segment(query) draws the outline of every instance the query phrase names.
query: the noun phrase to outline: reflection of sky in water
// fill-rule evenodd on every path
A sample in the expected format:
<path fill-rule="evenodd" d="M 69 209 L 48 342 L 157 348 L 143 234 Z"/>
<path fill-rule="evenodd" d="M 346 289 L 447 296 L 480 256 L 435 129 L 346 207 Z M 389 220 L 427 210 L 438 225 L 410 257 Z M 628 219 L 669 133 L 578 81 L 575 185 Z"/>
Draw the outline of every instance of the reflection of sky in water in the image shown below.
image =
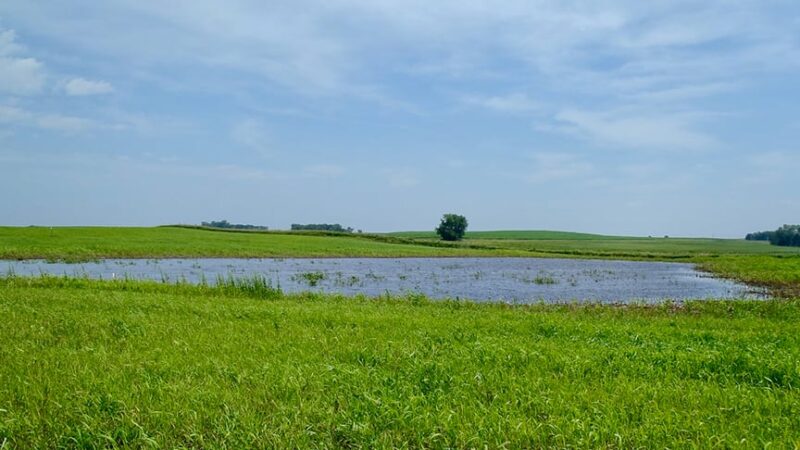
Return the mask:
<path fill-rule="evenodd" d="M 265 277 L 288 293 L 308 290 L 349 294 L 381 295 L 387 293 L 420 292 L 435 298 L 455 298 L 488 301 L 529 302 L 583 300 L 613 302 L 672 299 L 737 298 L 758 296 L 747 286 L 715 278 L 695 270 L 691 264 L 650 262 L 564 259 L 499 258 L 331 258 L 327 259 L 173 259 L 151 260 L 144 259 L 112 260 L 78 264 L 52 263 L 41 261 L 0 261 L 0 272 L 21 275 L 53 274 L 85 276 L 104 279 L 125 278 L 199 282 L 204 279 L 211 284 L 220 276 L 248 277 L 256 275 Z"/>

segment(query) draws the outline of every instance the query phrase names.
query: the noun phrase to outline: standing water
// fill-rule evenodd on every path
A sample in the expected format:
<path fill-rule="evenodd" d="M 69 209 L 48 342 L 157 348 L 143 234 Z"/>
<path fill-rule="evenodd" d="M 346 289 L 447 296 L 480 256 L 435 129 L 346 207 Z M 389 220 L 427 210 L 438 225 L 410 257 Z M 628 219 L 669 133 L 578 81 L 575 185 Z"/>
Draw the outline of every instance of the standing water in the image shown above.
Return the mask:
<path fill-rule="evenodd" d="M 214 283 L 218 277 L 264 277 L 286 292 L 313 291 L 372 296 L 413 292 L 439 299 L 450 298 L 521 303 L 577 301 L 604 302 L 619 302 L 735 298 L 763 298 L 764 295 L 743 284 L 712 277 L 695 269 L 693 264 L 653 262 L 565 259 L 513 258 L 340 258 L 310 259 L 288 258 L 282 259 L 112 259 L 88 263 L 52 263 L 39 260 L 21 261 L 0 261 L 0 272 L 21 275 L 34 275 L 44 274 L 78 276 L 100 279 L 123 278 Z"/>

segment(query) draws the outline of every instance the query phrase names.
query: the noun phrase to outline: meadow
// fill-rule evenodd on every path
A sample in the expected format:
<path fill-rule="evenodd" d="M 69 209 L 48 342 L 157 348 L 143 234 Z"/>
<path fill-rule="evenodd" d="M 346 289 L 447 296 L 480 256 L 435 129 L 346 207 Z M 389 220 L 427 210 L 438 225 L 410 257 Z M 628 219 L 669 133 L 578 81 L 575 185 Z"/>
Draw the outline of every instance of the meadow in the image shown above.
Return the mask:
<path fill-rule="evenodd" d="M 218 287 L 59 278 L 7 278 L 0 280 L 0 381 L 0 447 L 7 448 L 485 448 L 597 447 L 788 448 L 800 446 L 800 304 L 797 300 L 704 302 L 654 306 L 538 305 L 524 307 L 449 301 L 436 303 L 419 296 L 352 298 L 316 294 L 284 295 L 261 280 L 230 281 Z"/>

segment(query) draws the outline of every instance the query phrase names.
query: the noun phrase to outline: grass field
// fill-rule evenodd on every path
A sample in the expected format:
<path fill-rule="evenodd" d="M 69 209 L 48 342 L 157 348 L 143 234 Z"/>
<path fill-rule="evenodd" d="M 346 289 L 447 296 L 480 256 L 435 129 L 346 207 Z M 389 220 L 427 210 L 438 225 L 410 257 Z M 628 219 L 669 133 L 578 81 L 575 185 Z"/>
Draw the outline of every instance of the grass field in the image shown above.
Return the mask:
<path fill-rule="evenodd" d="M 543 306 L 521 307 L 428 301 L 419 297 L 367 299 L 314 295 L 284 296 L 262 285 L 245 283 L 217 288 L 137 282 L 101 282 L 59 278 L 25 279 L 0 279 L 0 398 L 0 445 L 4 448 L 105 447 L 176 448 L 373 448 L 378 447 L 481 448 L 596 447 L 791 448 L 800 445 L 800 305 L 795 301 L 690 302 L 680 307 Z"/>
<path fill-rule="evenodd" d="M 612 236 L 584 233 L 542 230 L 499 230 L 497 231 L 467 231 L 465 237 L 467 240 L 488 239 L 530 240 L 576 240 L 637 239 L 626 237 Z M 391 236 L 417 239 L 438 239 L 437 234 L 433 231 L 409 231 L 405 232 L 398 232 L 386 233 Z"/>
<path fill-rule="evenodd" d="M 384 238 L 380 236 L 330 235 L 311 233 L 234 232 L 182 227 L 162 227 L 148 228 L 126 227 L 0 227 L 0 259 L 45 259 L 79 261 L 107 258 L 227 257 L 253 258 L 258 257 L 410 257 L 511 255 L 522 255 L 524 251 L 509 249 L 489 252 L 485 249 L 455 248 L 413 243 L 399 238 Z"/>

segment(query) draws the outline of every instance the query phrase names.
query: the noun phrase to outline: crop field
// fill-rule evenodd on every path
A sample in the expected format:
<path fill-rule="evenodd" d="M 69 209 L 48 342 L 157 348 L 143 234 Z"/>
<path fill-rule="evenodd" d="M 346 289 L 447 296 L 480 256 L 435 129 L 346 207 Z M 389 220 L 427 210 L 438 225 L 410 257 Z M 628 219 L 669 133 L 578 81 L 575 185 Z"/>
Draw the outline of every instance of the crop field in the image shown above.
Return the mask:
<path fill-rule="evenodd" d="M 639 238 L 601 235 L 586 233 L 540 230 L 500 230 L 496 231 L 467 231 L 465 237 L 468 240 L 491 239 L 526 240 L 604 240 L 637 239 Z M 391 236 L 417 239 L 439 239 L 434 231 L 409 231 L 407 232 L 398 232 L 386 233 Z"/>
<path fill-rule="evenodd" d="M 4 448 L 47 448 L 58 447 L 224 448 L 526 447 L 791 447 L 800 445 L 800 302 L 787 300 L 770 301 L 693 302 L 655 307 L 549 306 L 514 307 L 456 302 L 432 302 L 418 296 L 369 299 L 307 294 L 287 296 L 255 280 L 215 287 L 120 281 L 10 277 L 0 283 L 0 314 L 8 326 L 0 327 L 0 442 Z"/>
<path fill-rule="evenodd" d="M 420 245 L 397 238 L 382 239 L 377 236 L 344 235 L 340 234 L 327 235 L 315 233 L 232 232 L 182 227 L 162 227 L 148 228 L 126 227 L 28 227 L 24 228 L 0 227 L 0 259 L 45 259 L 75 261 L 83 261 L 104 258 L 230 257 L 243 258 L 274 257 L 387 257 L 480 256 L 490 254 L 484 249 L 458 248 Z M 511 250 L 491 251 L 492 255 L 519 255 L 523 251 Z"/>

